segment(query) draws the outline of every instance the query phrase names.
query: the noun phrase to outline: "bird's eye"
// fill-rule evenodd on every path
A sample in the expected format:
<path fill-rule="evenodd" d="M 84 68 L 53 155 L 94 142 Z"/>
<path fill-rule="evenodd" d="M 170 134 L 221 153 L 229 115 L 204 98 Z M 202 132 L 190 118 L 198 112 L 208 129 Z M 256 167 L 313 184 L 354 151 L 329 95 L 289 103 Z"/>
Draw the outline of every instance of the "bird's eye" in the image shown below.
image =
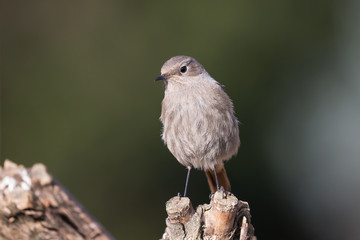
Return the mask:
<path fill-rule="evenodd" d="M 182 66 L 180 69 L 181 74 L 182 73 L 185 73 L 187 71 L 187 67 L 186 66 Z"/>

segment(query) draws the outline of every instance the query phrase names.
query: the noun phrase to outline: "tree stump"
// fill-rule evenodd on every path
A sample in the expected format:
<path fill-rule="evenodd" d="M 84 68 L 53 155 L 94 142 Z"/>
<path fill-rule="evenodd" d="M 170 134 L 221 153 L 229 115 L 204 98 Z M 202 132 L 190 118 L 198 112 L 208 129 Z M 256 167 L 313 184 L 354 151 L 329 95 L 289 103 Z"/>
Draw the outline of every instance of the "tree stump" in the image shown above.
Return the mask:
<path fill-rule="evenodd" d="M 88 214 L 85 210 L 47 171 L 45 166 L 41 164 L 36 164 L 28 170 L 23 165 L 17 165 L 6 159 L 3 168 L 0 167 L 0 239 L 18 240 L 37 239 L 92 240 L 110 240 L 115 239 L 107 231 Z M 233 195 L 220 190 L 212 195 L 210 204 L 204 204 L 197 207 L 196 212 L 193 208 L 189 198 L 176 196 L 170 199 L 166 205 L 167 214 L 166 227 L 162 239 L 171 240 L 183 239 L 190 240 L 194 239 L 219 240 L 237 239 L 242 240 L 256 240 L 251 222 L 251 217 L 248 203 L 239 200 Z"/>
<path fill-rule="evenodd" d="M 232 194 L 219 190 L 212 195 L 210 204 L 199 205 L 195 211 L 193 208 L 189 198 L 176 196 L 170 199 L 166 204 L 166 209 L 168 216 L 166 220 L 166 227 L 165 232 L 162 237 L 163 240 L 178 240 L 182 239 L 191 240 L 199 239 L 214 240 L 228 240 L 232 239 L 247 240 L 256 240 L 254 233 L 254 229 L 251 223 L 250 209 L 248 203 L 239 200 Z"/>
<path fill-rule="evenodd" d="M 114 239 L 108 232 L 87 213 L 84 209 L 47 171 L 45 166 L 41 164 L 35 164 L 32 168 L 28 169 L 21 165 L 17 165 L 6 159 L 3 168 L 0 167 L 0 239 L 22 240 L 31 239 L 59 239 L 84 240 L 82 239 L 107 240 Z"/>

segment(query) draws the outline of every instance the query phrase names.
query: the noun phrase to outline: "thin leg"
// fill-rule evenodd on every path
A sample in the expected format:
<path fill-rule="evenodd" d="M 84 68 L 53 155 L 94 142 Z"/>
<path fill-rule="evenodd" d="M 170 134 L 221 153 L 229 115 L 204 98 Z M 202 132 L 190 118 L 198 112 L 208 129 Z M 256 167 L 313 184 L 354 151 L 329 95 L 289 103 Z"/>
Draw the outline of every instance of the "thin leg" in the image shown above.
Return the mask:
<path fill-rule="evenodd" d="M 191 167 L 188 167 L 188 170 L 186 180 L 184 193 L 184 197 L 186 197 L 188 184 L 190 173 Z"/>
<path fill-rule="evenodd" d="M 219 184 L 216 171 L 215 167 L 213 167 L 214 174 L 216 182 L 217 190 L 219 190 Z"/>

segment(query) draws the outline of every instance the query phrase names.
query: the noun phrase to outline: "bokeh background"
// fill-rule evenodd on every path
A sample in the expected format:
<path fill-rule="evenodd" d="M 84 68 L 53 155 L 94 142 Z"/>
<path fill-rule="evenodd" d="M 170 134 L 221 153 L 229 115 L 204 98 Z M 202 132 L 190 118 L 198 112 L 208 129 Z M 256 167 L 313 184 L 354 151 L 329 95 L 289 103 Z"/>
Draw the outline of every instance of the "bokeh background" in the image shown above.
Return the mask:
<path fill-rule="evenodd" d="M 152 80 L 159 75 L 162 64 L 173 55 L 190 55 L 199 60 L 213 77 L 223 84 L 234 103 L 237 116 L 241 122 L 240 131 L 242 145 L 237 156 L 225 165 L 236 197 L 249 202 L 257 235 L 261 239 L 360 239 L 360 81 L 360 2 L 355 0 L 275 1 L 159 1 L 139 2 L 133 1 L 0 1 L 1 163 L 5 158 L 29 166 L 40 161 L 85 206 L 87 210 L 118 239 L 160 239 L 165 227 L 165 201 L 183 190 L 186 171 L 171 155 L 160 139 L 160 106 L 163 95 L 163 85 Z M 208 201 L 209 191 L 203 171 L 193 171 L 190 179 L 189 194 L 195 206 Z"/>

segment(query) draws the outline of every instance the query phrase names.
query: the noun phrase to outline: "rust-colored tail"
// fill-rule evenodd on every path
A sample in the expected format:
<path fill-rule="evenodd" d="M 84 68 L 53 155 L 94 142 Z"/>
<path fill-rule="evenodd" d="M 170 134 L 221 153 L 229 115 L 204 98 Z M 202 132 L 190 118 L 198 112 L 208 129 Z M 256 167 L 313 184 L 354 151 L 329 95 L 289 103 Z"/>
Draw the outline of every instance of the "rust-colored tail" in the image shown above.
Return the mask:
<path fill-rule="evenodd" d="M 229 180 L 227 176 L 226 171 L 223 165 L 224 164 L 219 164 L 215 166 L 216 171 L 220 189 L 221 187 L 222 186 L 226 191 L 230 192 L 231 190 L 231 188 Z M 205 171 L 207 178 L 208 182 L 211 192 L 216 192 L 217 190 L 216 180 L 215 177 L 214 172 L 212 169 L 210 170 Z"/>

